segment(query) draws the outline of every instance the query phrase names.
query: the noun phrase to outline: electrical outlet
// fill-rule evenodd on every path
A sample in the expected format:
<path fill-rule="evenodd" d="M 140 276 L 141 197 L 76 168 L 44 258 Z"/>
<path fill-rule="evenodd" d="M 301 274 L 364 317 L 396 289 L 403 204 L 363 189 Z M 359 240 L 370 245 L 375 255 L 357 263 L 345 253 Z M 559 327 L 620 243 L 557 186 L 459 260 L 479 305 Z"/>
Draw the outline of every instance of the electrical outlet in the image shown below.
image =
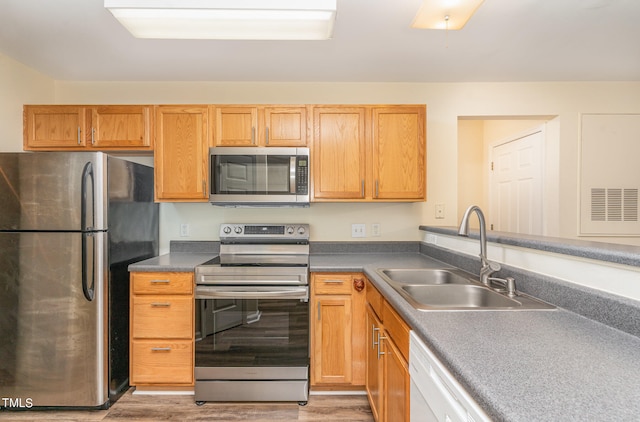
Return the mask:
<path fill-rule="evenodd" d="M 381 225 L 378 223 L 372 223 L 371 226 L 371 236 L 378 237 L 380 236 Z"/>
<path fill-rule="evenodd" d="M 352 238 L 361 237 L 366 237 L 366 233 L 365 224 L 352 224 L 351 236 Z"/>
<path fill-rule="evenodd" d="M 184 223 L 180 225 L 180 236 L 183 237 L 188 237 L 190 233 L 190 225 L 185 223 Z"/>
<path fill-rule="evenodd" d="M 438 219 L 444 219 L 444 204 L 436 204 L 435 207 L 435 218 Z"/>

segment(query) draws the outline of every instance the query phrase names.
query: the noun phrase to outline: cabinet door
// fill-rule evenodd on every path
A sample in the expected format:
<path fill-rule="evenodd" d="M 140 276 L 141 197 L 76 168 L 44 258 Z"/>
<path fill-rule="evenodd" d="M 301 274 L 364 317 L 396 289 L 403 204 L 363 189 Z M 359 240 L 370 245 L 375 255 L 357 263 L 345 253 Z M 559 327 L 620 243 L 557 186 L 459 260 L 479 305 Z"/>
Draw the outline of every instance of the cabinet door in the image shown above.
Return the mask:
<path fill-rule="evenodd" d="M 158 106 L 156 110 L 156 142 L 154 158 L 155 166 L 155 188 L 156 200 L 160 201 L 203 202 L 208 198 L 207 184 L 208 162 L 208 106 Z"/>
<path fill-rule="evenodd" d="M 258 146 L 258 111 L 257 107 L 245 107 L 239 106 L 237 107 L 216 107 L 215 110 L 216 119 L 215 124 L 216 129 L 214 142 L 216 146 Z"/>
<path fill-rule="evenodd" d="M 362 107 L 315 107 L 313 114 L 314 136 L 313 145 L 314 199 L 365 199 L 366 157 L 366 139 L 365 125 L 366 109 Z"/>
<path fill-rule="evenodd" d="M 385 378 L 383 406 L 385 417 L 382 419 L 387 422 L 409 422 L 410 376 L 409 377 L 408 365 L 395 345 L 388 337 L 383 342 L 384 354 L 384 378 Z"/>
<path fill-rule="evenodd" d="M 307 115 L 305 107 L 264 107 L 264 134 L 259 134 L 264 137 L 264 146 L 280 146 L 303 147 L 307 146 Z"/>
<path fill-rule="evenodd" d="M 86 136 L 85 129 L 85 108 L 78 106 L 33 106 L 25 105 L 24 110 L 24 150 L 75 150 L 84 149 Z"/>
<path fill-rule="evenodd" d="M 380 349 L 379 342 L 382 335 L 382 325 L 372 308 L 368 306 L 366 312 L 366 388 L 367 394 L 373 415 L 376 421 L 381 421 L 381 416 L 383 413 L 383 359 L 383 355 L 379 353 Z"/>
<path fill-rule="evenodd" d="M 315 296 L 312 313 L 316 320 L 312 323 L 313 329 L 313 343 L 312 384 L 347 384 L 352 382 L 352 352 L 351 347 L 352 341 L 351 337 L 352 329 L 352 301 L 350 295 L 327 295 L 325 296 Z"/>
<path fill-rule="evenodd" d="M 377 107 L 373 109 L 372 135 L 373 147 L 373 199 L 426 199 L 425 136 L 425 118 L 426 112 L 424 106 L 394 106 L 392 107 Z"/>
<path fill-rule="evenodd" d="M 98 149 L 123 149 L 146 150 L 152 149 L 152 131 L 153 127 L 152 123 L 152 111 L 150 106 L 97 106 L 92 109 L 91 129 L 90 138 L 92 147 Z"/>

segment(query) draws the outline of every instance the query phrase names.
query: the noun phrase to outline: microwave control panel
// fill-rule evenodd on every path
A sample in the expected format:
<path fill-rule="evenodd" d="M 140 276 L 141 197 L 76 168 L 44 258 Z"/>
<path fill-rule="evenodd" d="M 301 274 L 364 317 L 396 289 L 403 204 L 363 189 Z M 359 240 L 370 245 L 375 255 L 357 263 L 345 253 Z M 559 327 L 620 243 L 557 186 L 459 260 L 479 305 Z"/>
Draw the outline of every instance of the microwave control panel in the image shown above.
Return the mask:
<path fill-rule="evenodd" d="M 296 193 L 301 195 L 305 195 L 309 194 L 308 189 L 308 163 L 308 156 L 298 156 L 296 160 Z"/>

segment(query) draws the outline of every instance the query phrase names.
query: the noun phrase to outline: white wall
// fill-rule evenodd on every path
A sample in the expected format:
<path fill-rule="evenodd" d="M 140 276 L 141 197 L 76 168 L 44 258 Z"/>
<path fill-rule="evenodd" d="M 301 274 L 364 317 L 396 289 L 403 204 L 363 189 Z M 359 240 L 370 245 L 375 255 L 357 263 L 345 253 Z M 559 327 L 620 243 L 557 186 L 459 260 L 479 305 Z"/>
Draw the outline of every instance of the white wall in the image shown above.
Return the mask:
<path fill-rule="evenodd" d="M 257 210 L 216 208 L 206 204 L 164 204 L 161 209 L 161 248 L 167 251 L 169 239 L 179 239 L 179 223 L 191 223 L 191 239 L 217 239 L 217 226 L 223 221 L 299 221 L 312 223 L 312 240 L 350 240 L 350 223 L 381 223 L 381 236 L 363 240 L 420 240 L 417 226 L 421 224 L 452 226 L 457 224 L 458 193 L 458 116 L 494 117 L 501 116 L 558 116 L 560 147 L 559 226 L 563 237 L 575 237 L 577 233 L 579 114 L 585 112 L 640 113 L 640 82 L 620 83 L 561 82 L 547 83 L 294 83 L 156 82 L 83 82 L 55 81 L 55 103 L 82 103 L 279 103 L 283 104 L 414 103 L 427 104 L 427 202 L 414 204 L 314 204 L 308 209 Z M 445 219 L 435 219 L 435 204 L 445 204 Z M 21 129 L 20 136 L 2 148 L 21 149 Z M 36 102 L 26 92 L 24 102 Z M 49 103 L 49 98 L 43 95 L 41 101 Z"/>
<path fill-rule="evenodd" d="M 22 151 L 23 117 L 23 104 L 34 103 L 51 103 L 55 101 L 54 90 L 54 80 L 25 66 L 9 57 L 0 54 L 0 151 L 7 152 Z"/>

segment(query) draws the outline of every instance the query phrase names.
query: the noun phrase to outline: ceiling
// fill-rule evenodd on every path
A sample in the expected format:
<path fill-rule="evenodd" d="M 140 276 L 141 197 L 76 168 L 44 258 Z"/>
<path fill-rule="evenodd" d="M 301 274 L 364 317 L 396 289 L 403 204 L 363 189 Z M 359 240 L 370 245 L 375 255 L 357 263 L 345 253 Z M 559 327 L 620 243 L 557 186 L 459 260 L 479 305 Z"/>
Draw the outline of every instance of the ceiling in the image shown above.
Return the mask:
<path fill-rule="evenodd" d="M 640 0 L 486 0 L 461 31 L 421 30 L 409 27 L 423 0 L 338 0 L 338 10 L 333 39 L 326 41 L 243 41 L 134 39 L 103 6 L 103 0 L 2 0 L 0 7 L 0 52 L 58 80 L 93 81 L 215 81 L 434 82 L 554 81 L 640 81 Z"/>

